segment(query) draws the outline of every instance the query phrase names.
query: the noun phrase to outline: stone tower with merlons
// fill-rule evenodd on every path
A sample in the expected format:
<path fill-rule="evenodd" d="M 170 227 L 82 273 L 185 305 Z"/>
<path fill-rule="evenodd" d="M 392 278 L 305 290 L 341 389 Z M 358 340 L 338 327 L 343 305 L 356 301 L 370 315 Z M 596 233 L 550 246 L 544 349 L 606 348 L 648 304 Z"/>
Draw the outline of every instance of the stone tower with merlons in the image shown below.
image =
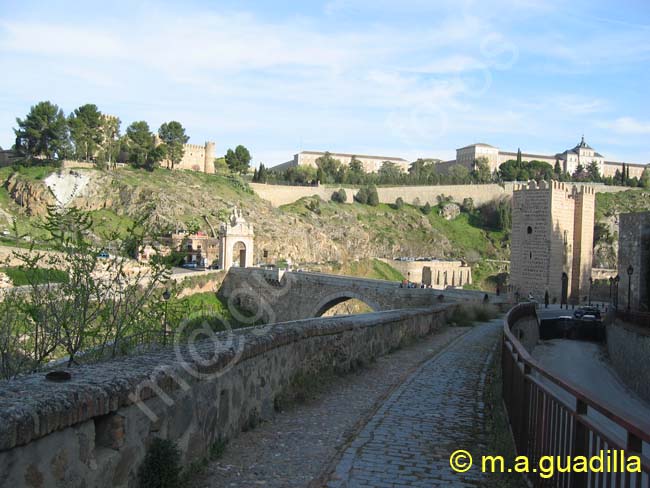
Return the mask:
<path fill-rule="evenodd" d="M 543 301 L 548 290 L 550 302 L 560 303 L 564 297 L 572 303 L 580 303 L 588 300 L 593 254 L 593 236 L 595 201 L 594 188 L 586 185 L 578 186 L 555 181 L 537 183 L 533 181 L 525 185 L 517 186 L 513 192 L 510 283 L 523 299 L 530 294 L 538 301 Z"/>

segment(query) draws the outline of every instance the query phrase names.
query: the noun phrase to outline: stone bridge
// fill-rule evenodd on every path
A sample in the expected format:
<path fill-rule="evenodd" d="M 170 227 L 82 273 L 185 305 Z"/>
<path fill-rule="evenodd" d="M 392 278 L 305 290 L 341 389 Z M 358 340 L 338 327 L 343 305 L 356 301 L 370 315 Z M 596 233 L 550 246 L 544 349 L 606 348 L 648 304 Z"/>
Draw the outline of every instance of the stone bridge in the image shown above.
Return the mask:
<path fill-rule="evenodd" d="M 219 291 L 219 296 L 237 308 L 248 314 L 253 314 L 255 319 L 267 323 L 274 323 L 318 317 L 337 304 L 352 299 L 357 299 L 365 303 L 374 311 L 428 307 L 442 303 L 466 301 L 482 302 L 485 296 L 484 292 L 454 289 L 439 290 L 414 288 L 400 288 L 399 282 L 306 272 L 287 272 L 275 269 L 271 270 L 256 268 L 230 268 Z M 503 298 L 488 293 L 489 302 L 499 304 L 504 302 Z"/>

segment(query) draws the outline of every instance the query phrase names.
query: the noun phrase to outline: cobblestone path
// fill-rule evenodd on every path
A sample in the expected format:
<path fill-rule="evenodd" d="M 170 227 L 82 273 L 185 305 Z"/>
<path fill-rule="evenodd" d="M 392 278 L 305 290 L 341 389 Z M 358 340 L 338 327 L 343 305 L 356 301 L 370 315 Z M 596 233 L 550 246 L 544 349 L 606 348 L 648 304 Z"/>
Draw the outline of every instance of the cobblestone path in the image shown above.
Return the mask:
<path fill-rule="evenodd" d="M 501 330 L 502 321 L 496 320 L 487 324 L 475 327 L 424 364 L 401 385 L 393 393 L 344 451 L 327 485 L 331 488 L 357 488 L 420 487 L 455 486 L 464 487 L 481 486 L 484 480 L 476 466 L 465 474 L 454 473 L 449 466 L 449 455 L 457 449 L 466 449 L 478 460 L 485 449 L 483 390 L 489 360 Z"/>
<path fill-rule="evenodd" d="M 263 423 L 252 430 L 240 434 L 227 445 L 225 452 L 221 458 L 208 464 L 205 470 L 196 476 L 190 486 L 194 488 L 230 487 L 245 488 L 260 486 L 277 488 L 314 486 L 321 487 L 326 483 L 317 480 L 321 477 L 325 478 L 333 466 L 341 449 L 349 442 L 392 391 L 425 361 L 437 353 L 468 330 L 464 328 L 448 328 L 385 356 L 380 357 L 357 372 L 336 378 L 324 386 L 317 396 L 304 403 L 297 404 L 277 414 L 272 421 Z"/>

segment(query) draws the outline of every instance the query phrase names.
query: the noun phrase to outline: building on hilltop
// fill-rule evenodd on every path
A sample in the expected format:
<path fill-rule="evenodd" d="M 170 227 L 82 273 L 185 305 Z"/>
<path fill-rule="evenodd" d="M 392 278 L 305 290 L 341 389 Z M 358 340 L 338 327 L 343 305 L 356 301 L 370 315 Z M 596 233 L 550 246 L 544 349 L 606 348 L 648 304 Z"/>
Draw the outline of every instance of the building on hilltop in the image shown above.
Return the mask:
<path fill-rule="evenodd" d="M 183 157 L 180 162 L 175 165 L 173 169 L 178 170 L 189 170 L 202 172 L 212 174 L 215 172 L 214 165 L 214 161 L 216 157 L 216 142 L 206 141 L 204 145 L 192 144 L 184 144 L 184 152 Z M 167 159 L 163 159 L 160 163 L 162 167 L 171 168 L 171 162 Z M 157 134 L 154 134 L 156 146 L 163 143 Z"/>
<path fill-rule="evenodd" d="M 513 194 L 511 247 L 511 269 L 510 282 L 514 290 L 523 298 L 531 294 L 539 301 L 543 300 L 547 291 L 552 302 L 562 302 L 568 298 L 574 304 L 588 299 L 593 255 L 593 238 L 595 195 L 594 187 L 573 185 L 553 181 L 549 183 L 542 181 L 538 186 L 534 181 L 516 188 Z"/>
<path fill-rule="evenodd" d="M 408 171 L 410 164 L 407 160 L 398 157 L 384 156 L 357 155 L 345 153 L 329 153 L 331 157 L 340 161 L 344 166 L 348 166 L 353 157 L 361 162 L 365 172 L 370 173 L 377 172 L 385 162 L 395 163 L 404 173 Z M 275 166 L 269 169 L 275 171 L 284 171 L 291 167 L 302 166 L 306 166 L 317 167 L 316 160 L 328 153 L 325 152 L 310 151 L 302 151 L 294 155 L 293 159 L 287 162 Z"/>
<path fill-rule="evenodd" d="M 642 212 L 640 213 L 628 213 L 619 215 L 619 237 L 618 270 L 619 281 L 618 286 L 618 300 L 619 308 L 626 309 L 629 303 L 631 310 L 646 312 L 650 312 L 650 212 Z M 630 293 L 628 298 L 628 289 Z"/>
<path fill-rule="evenodd" d="M 629 178 L 640 178 L 647 165 L 639 164 L 608 161 L 599 153 L 586 143 L 583 135 L 581 140 L 575 147 L 553 155 L 548 155 L 528 153 L 521 153 L 521 160 L 525 162 L 536 161 L 544 162 L 554 166 L 558 162 L 563 171 L 573 174 L 580 164 L 584 169 L 593 162 L 597 163 L 601 175 L 605 177 L 614 176 L 617 170 L 622 173 L 624 164 L 629 170 Z M 500 165 L 510 160 L 517 160 L 518 152 L 501 151 L 498 147 L 483 143 L 475 143 L 456 150 L 456 159 L 440 163 L 436 167 L 438 172 L 445 173 L 454 165 L 461 165 L 473 170 L 477 159 L 485 157 L 492 172 L 498 170 Z"/>

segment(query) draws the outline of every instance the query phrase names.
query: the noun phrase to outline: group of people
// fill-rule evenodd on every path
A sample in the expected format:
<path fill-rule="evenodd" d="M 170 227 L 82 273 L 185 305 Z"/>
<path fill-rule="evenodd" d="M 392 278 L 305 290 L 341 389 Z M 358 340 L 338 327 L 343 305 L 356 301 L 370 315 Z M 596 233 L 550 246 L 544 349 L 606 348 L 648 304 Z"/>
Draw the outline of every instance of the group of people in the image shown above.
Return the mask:
<path fill-rule="evenodd" d="M 430 284 L 428 285 L 424 283 L 423 282 L 419 284 L 414 282 L 412 282 L 406 279 L 405 279 L 400 282 L 400 288 L 419 288 L 423 289 L 428 288 L 433 288 Z"/>

